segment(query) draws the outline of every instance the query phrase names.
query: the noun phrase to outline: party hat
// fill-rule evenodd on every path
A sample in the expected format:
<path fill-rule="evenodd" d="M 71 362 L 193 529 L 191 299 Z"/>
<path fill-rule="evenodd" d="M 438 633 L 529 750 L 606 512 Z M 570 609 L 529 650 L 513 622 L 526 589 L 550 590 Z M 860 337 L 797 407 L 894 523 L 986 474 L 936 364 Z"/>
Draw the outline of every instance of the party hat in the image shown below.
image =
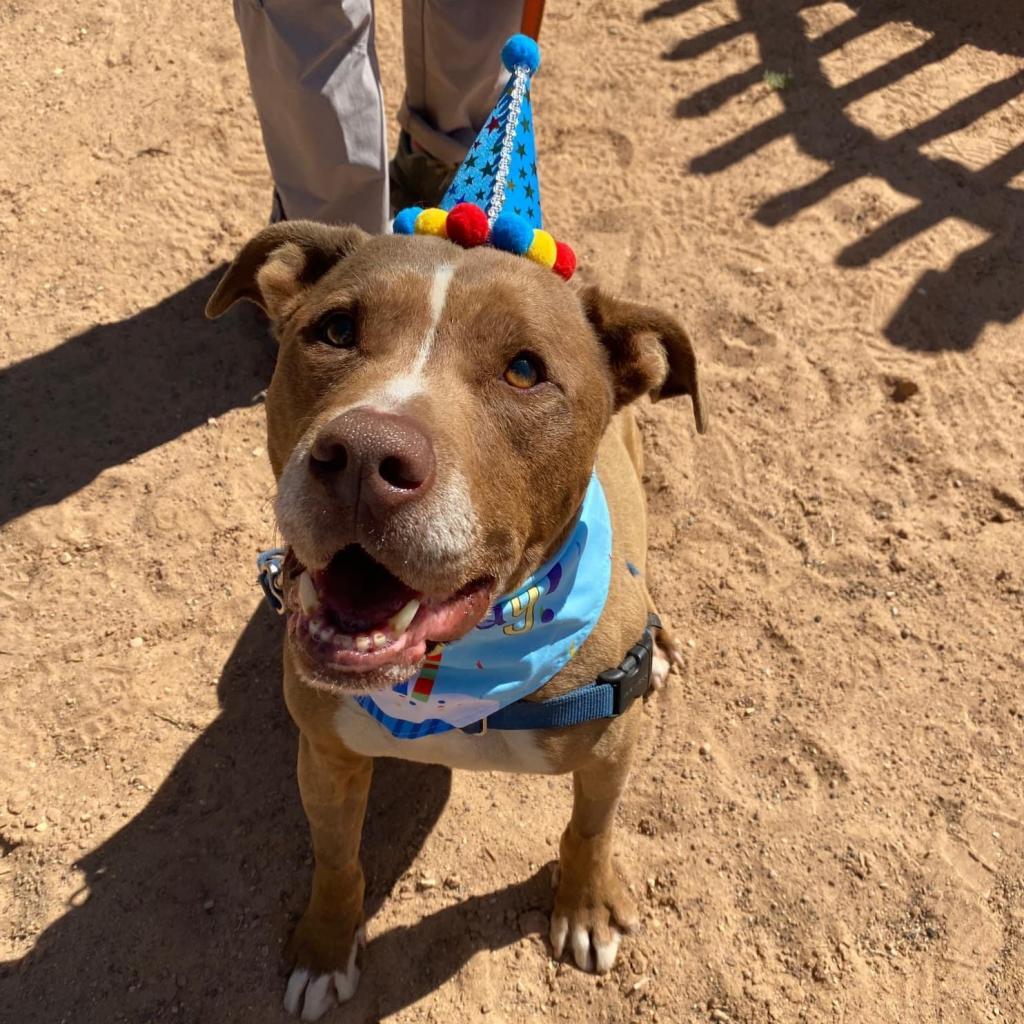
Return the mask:
<path fill-rule="evenodd" d="M 514 35 L 503 47 L 501 57 L 511 75 L 491 114 L 475 140 L 437 208 L 410 207 L 401 211 L 394 219 L 394 233 L 441 236 L 467 248 L 485 244 L 529 258 L 552 269 L 568 281 L 577 266 L 573 250 L 544 231 L 529 90 L 531 77 L 540 65 L 540 51 L 535 41 L 524 35 Z"/>

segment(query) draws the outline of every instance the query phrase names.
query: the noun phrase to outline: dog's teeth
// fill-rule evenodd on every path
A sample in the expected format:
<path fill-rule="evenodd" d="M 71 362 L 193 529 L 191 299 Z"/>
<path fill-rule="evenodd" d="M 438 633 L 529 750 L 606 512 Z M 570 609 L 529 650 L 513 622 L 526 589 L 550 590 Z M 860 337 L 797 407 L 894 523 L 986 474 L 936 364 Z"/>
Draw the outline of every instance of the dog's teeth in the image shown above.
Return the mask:
<path fill-rule="evenodd" d="M 354 638 L 350 635 L 341 633 L 337 633 L 336 640 L 337 644 L 344 650 L 352 650 L 354 645 Z"/>
<path fill-rule="evenodd" d="M 375 649 L 381 649 L 391 644 L 389 639 L 383 632 L 375 632 L 372 637 L 372 641 Z"/>
<path fill-rule="evenodd" d="M 358 635 L 354 641 L 355 649 L 361 653 L 365 653 L 369 652 L 372 646 L 372 642 L 370 637 L 366 635 Z"/>
<path fill-rule="evenodd" d="M 320 603 L 316 588 L 308 571 L 303 571 L 299 579 L 299 598 L 303 613 L 308 617 L 311 617 L 319 607 Z"/>
<path fill-rule="evenodd" d="M 312 637 L 317 640 L 324 643 L 329 642 L 334 638 L 335 632 L 333 628 L 322 620 L 312 620 L 309 625 L 309 632 Z"/>
<path fill-rule="evenodd" d="M 416 615 L 420 606 L 420 599 L 414 598 L 407 603 L 404 607 L 389 620 L 388 624 L 390 628 L 395 635 L 401 635 L 409 626 Z"/>

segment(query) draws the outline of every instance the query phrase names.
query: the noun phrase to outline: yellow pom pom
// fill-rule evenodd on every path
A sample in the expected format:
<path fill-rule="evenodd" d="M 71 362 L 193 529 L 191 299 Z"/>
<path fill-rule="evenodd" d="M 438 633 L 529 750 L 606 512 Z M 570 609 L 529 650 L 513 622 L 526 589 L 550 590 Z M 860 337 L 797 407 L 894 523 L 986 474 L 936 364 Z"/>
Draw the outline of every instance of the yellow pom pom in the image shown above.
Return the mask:
<path fill-rule="evenodd" d="M 422 211 L 417 217 L 415 223 L 415 233 L 422 235 L 434 235 L 443 238 L 447 237 L 446 229 L 447 211 L 437 208 L 429 208 Z"/>
<path fill-rule="evenodd" d="M 553 267 L 556 260 L 557 252 L 555 240 L 549 233 L 541 229 L 535 229 L 533 233 L 533 239 L 526 253 L 528 258 L 548 268 Z"/>

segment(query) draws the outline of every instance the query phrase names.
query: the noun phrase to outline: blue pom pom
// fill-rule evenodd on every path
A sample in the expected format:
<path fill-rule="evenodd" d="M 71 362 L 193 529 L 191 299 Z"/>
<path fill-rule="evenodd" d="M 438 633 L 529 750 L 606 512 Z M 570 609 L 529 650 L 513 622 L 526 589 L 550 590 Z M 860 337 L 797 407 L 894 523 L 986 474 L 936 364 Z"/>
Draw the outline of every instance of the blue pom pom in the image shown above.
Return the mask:
<path fill-rule="evenodd" d="M 415 225 L 417 218 L 423 211 L 421 207 L 413 207 L 405 208 L 396 215 L 393 222 L 393 233 L 397 234 L 410 235 L 415 233 Z"/>
<path fill-rule="evenodd" d="M 532 75 L 540 66 L 540 51 L 537 43 L 527 35 L 518 34 L 511 37 L 505 44 L 502 50 L 501 55 L 504 66 L 511 72 L 519 65 L 525 65 Z"/>
<path fill-rule="evenodd" d="M 494 247 L 514 254 L 521 255 L 527 252 L 533 240 L 533 228 L 523 217 L 513 214 L 502 214 L 495 221 L 491 230 L 491 242 Z"/>

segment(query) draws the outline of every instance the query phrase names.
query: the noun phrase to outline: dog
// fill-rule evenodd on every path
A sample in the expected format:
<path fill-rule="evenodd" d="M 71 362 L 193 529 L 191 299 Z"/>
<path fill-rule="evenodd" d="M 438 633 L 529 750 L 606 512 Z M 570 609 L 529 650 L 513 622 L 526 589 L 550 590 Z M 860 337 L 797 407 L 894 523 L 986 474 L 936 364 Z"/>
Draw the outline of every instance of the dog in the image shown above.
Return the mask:
<path fill-rule="evenodd" d="M 288 552 L 280 578 L 288 628 L 283 652 L 286 705 L 300 732 L 297 776 L 316 854 L 310 901 L 286 949 L 294 965 L 287 983 L 285 1009 L 311 1020 L 354 993 L 358 981 L 357 950 L 363 939 L 364 878 L 358 855 L 374 757 L 388 756 L 463 769 L 573 775 L 574 809 L 560 841 L 549 941 L 556 958 L 569 948 L 579 968 L 605 973 L 615 962 L 621 937 L 638 923 L 637 906 L 612 862 L 612 827 L 641 725 L 640 699 L 612 715 L 561 728 L 448 730 L 411 739 L 398 738 L 363 707 L 367 696 L 392 694 L 449 645 L 486 625 L 497 595 L 510 593 L 565 545 L 596 475 L 605 496 L 611 532 L 607 595 L 589 636 L 527 704 L 572 694 L 621 662 L 643 634 L 654 604 L 644 582 L 646 535 L 641 440 L 632 405 L 643 397 L 690 396 L 698 432 L 706 427 L 694 347 L 684 329 L 667 315 L 589 287 L 577 289 L 537 264 L 492 248 L 464 249 L 440 237 L 369 236 L 359 229 L 296 221 L 271 225 L 246 244 L 210 298 L 206 314 L 217 318 L 241 298 L 260 305 L 269 318 L 280 347 L 266 402 L 269 455 L 277 482 L 276 518 Z M 653 683 L 660 686 L 679 651 L 664 628 L 654 652 Z"/>

